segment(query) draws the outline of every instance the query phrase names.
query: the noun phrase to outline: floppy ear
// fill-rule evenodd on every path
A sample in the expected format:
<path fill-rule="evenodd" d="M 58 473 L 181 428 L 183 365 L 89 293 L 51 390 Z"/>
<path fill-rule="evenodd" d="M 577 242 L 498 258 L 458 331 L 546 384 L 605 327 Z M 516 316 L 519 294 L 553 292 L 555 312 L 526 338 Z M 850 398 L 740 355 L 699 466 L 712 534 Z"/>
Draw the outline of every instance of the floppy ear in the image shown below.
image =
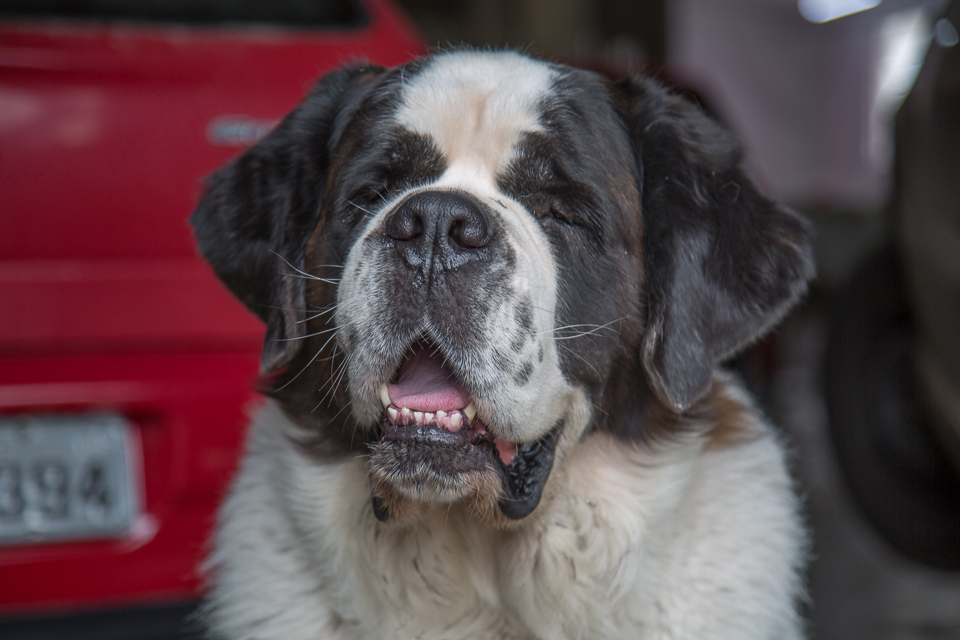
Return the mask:
<path fill-rule="evenodd" d="M 261 367 L 264 374 L 278 370 L 292 359 L 304 324 L 304 281 L 295 271 L 303 269 L 304 245 L 318 221 L 329 166 L 340 134 L 382 68 L 358 65 L 332 72 L 320 79 L 305 100 L 262 140 L 208 178 L 201 201 L 190 218 L 200 251 L 232 293 L 267 325 Z"/>
<path fill-rule="evenodd" d="M 809 244 L 810 226 L 794 212 L 762 196 L 742 168 L 742 153 L 732 136 L 696 106 L 647 79 L 630 79 L 615 85 L 615 94 L 637 162 L 641 207 L 647 314 L 641 349 L 642 363 L 658 397 L 678 412 L 688 408 L 710 388 L 712 366 L 767 331 L 803 293 L 814 270 Z"/>

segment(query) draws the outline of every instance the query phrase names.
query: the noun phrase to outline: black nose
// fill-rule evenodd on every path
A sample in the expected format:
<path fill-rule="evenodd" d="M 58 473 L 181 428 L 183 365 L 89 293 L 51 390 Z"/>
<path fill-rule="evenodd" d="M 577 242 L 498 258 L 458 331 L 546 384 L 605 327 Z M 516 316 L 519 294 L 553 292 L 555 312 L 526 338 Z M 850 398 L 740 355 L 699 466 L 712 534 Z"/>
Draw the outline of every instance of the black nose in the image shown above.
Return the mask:
<path fill-rule="evenodd" d="M 479 203 L 465 195 L 451 192 L 428 191 L 418 193 L 404 201 L 387 219 L 385 231 L 387 236 L 395 241 L 401 255 L 412 267 L 428 267 L 437 260 L 444 269 L 451 269 L 482 256 L 485 248 L 494 241 L 493 226 Z"/>

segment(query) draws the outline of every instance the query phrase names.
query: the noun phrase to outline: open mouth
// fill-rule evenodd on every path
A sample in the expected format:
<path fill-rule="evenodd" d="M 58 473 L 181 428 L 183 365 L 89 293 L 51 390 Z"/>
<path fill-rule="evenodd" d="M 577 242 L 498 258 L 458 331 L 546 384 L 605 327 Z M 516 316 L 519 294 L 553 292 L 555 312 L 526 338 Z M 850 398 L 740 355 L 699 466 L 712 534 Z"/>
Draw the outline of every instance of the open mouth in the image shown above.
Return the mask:
<path fill-rule="evenodd" d="M 477 416 L 476 407 L 436 351 L 423 343 L 417 343 L 407 356 L 399 371 L 396 383 L 382 386 L 380 395 L 385 411 L 385 419 L 382 425 L 383 440 L 391 440 L 407 437 L 423 436 L 437 441 L 473 445 L 495 454 L 496 458 L 506 466 L 511 466 L 517 454 L 517 444 L 492 436 Z"/>
<path fill-rule="evenodd" d="M 394 383 L 382 385 L 380 396 L 384 411 L 380 426 L 380 445 L 394 444 L 423 451 L 425 455 L 419 461 L 429 460 L 437 473 L 452 476 L 463 473 L 495 470 L 500 475 L 503 496 L 500 502 L 501 511 L 509 518 L 518 519 L 527 516 L 539 503 L 543 487 L 552 467 L 555 448 L 562 422 L 543 438 L 533 442 L 517 443 L 494 436 L 483 423 L 474 403 L 445 362 L 439 350 L 427 343 L 418 342 L 410 349 L 399 369 Z"/>

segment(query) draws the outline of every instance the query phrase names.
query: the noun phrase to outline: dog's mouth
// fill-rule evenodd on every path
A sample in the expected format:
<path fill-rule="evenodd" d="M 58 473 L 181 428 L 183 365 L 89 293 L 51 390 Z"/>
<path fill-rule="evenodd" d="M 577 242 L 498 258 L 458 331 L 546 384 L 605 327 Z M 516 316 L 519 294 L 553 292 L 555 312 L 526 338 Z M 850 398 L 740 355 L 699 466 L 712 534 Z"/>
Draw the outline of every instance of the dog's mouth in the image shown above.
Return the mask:
<path fill-rule="evenodd" d="M 486 428 L 474 402 L 444 360 L 438 349 L 428 343 L 418 342 L 408 351 L 392 383 L 381 387 L 380 397 L 384 410 L 380 425 L 380 437 L 373 454 L 381 459 L 391 449 L 394 453 L 390 465 L 395 477 L 410 474 L 409 481 L 419 484 L 434 482 L 460 484 L 464 475 L 497 472 L 503 494 L 499 502 L 500 509 L 509 519 L 525 518 L 537 505 L 553 463 L 554 453 L 562 422 L 541 439 L 526 443 L 510 441 L 494 435 Z"/>
<path fill-rule="evenodd" d="M 477 416 L 477 408 L 437 352 L 427 344 L 418 343 L 407 355 L 398 373 L 397 382 L 381 388 L 381 399 L 385 412 L 385 420 L 382 425 L 383 439 L 401 439 L 407 434 L 419 434 L 434 438 L 439 435 L 445 441 L 466 443 L 496 452 L 499 459 L 506 466 L 512 465 L 517 453 L 516 443 L 492 436 Z"/>

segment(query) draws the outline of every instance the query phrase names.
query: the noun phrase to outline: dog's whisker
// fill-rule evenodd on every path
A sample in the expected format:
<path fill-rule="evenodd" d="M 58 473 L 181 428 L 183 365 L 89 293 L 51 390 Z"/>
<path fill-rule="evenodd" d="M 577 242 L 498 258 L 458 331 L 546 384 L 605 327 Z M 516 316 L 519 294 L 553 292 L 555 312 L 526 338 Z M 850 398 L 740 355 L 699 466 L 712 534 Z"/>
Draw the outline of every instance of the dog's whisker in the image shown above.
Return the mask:
<path fill-rule="evenodd" d="M 329 376 L 326 380 L 317 390 L 318 393 L 322 391 L 329 386 L 333 385 L 335 379 L 346 366 L 346 362 L 347 361 L 343 360 L 337 364 L 331 376 Z"/>
<path fill-rule="evenodd" d="M 337 310 L 337 304 L 330 304 L 329 308 L 316 312 L 315 314 L 301 320 L 298 320 L 297 323 L 305 323 Z"/>
<path fill-rule="evenodd" d="M 557 327 L 552 331 L 557 331 L 565 329 L 586 327 L 593 328 L 604 328 L 627 319 L 626 315 L 602 324 L 588 323 L 570 324 Z"/>
<path fill-rule="evenodd" d="M 345 376 L 348 366 L 347 362 L 345 359 L 339 367 L 334 379 L 334 383 L 333 384 L 328 392 L 331 398 L 335 397 L 337 392 L 339 391 L 340 385 Z"/>
<path fill-rule="evenodd" d="M 348 362 L 345 357 L 337 367 L 337 368 L 332 376 L 319 388 L 317 392 L 320 392 L 329 385 L 331 386 L 321 399 L 317 406 L 319 406 L 325 402 L 328 397 L 334 398 L 339 387 L 340 381 L 344 375 L 348 367 Z"/>
<path fill-rule="evenodd" d="M 331 335 L 312 357 L 297 374 L 277 389 L 277 391 L 281 391 L 292 383 L 310 367 L 324 350 L 329 343 L 340 331 L 334 331 Z"/>
<path fill-rule="evenodd" d="M 337 336 L 339 335 L 341 327 L 340 328 L 329 336 L 320 349 L 322 350 L 326 348 L 330 342 L 332 340 Z"/>
<path fill-rule="evenodd" d="M 331 284 L 335 284 L 339 283 L 339 278 L 335 281 L 310 274 L 298 268 L 281 255 L 275 251 L 271 250 L 270 253 L 272 253 L 279 258 L 289 267 L 295 271 L 299 275 L 291 274 L 280 274 L 287 277 L 301 277 L 307 279 L 325 282 Z"/>
<path fill-rule="evenodd" d="M 345 200 L 349 205 L 353 206 L 367 214 L 371 216 L 375 216 L 375 213 L 361 206 L 350 200 Z"/>
<path fill-rule="evenodd" d="M 295 381 L 301 375 L 311 366 L 322 351 L 321 347 L 314 355 L 304 366 L 300 371 L 289 380 L 285 383 L 276 389 L 276 391 L 281 391 Z"/>
<path fill-rule="evenodd" d="M 298 273 L 294 274 L 288 273 L 280 273 L 284 277 L 297 278 L 321 282 L 333 285 L 339 285 L 341 279 L 325 278 L 308 274 L 304 274 Z"/>
<path fill-rule="evenodd" d="M 319 310 L 319 308 L 303 308 L 291 307 L 276 305 L 271 305 L 260 303 L 255 303 L 253 305 L 261 308 L 277 310 L 284 311 L 288 310 L 293 311 L 300 313 L 313 313 Z"/>
<path fill-rule="evenodd" d="M 333 327 L 327 329 L 312 333 L 301 336 L 294 337 L 290 338 L 278 338 L 274 340 L 277 342 L 288 342 L 301 340 L 325 334 L 338 329 L 337 327 Z"/>
<path fill-rule="evenodd" d="M 623 317 L 609 322 L 602 325 L 591 325 L 587 324 L 573 325 L 568 325 L 543 332 L 543 334 L 555 333 L 559 333 L 564 331 L 577 329 L 583 327 L 591 327 L 586 331 L 579 331 L 572 335 L 554 335 L 554 340 L 569 340 L 591 335 L 597 335 L 604 330 L 610 331 L 614 336 L 616 330 L 612 325 L 626 319 Z"/>
<path fill-rule="evenodd" d="M 351 407 L 353 401 L 348 401 L 328 420 L 332 423 L 346 410 Z M 313 412 L 322 405 L 322 401 L 314 408 Z M 353 445 L 353 436 L 351 436 L 351 448 Z"/>

